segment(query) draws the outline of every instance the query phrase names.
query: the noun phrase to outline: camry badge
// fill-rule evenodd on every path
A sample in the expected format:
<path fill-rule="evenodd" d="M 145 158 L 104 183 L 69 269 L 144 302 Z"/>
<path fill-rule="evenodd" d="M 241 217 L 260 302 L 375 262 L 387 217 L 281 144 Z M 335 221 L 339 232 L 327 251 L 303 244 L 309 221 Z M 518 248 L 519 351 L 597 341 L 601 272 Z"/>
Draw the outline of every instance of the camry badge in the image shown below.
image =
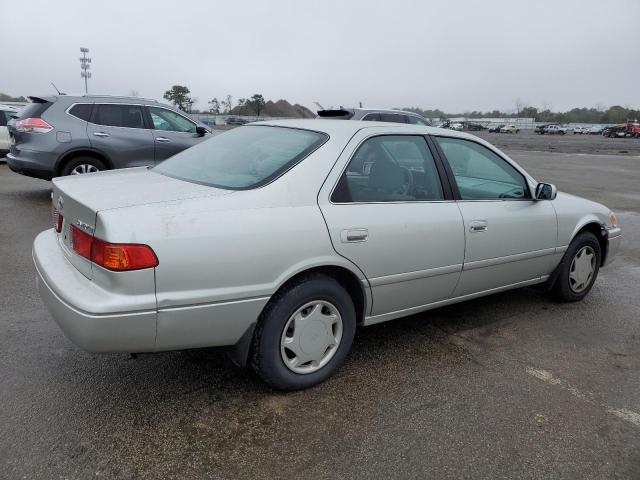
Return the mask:
<path fill-rule="evenodd" d="M 80 220 L 76 220 L 76 225 L 83 230 L 90 234 L 93 234 L 94 232 L 94 228 L 90 225 Z"/>

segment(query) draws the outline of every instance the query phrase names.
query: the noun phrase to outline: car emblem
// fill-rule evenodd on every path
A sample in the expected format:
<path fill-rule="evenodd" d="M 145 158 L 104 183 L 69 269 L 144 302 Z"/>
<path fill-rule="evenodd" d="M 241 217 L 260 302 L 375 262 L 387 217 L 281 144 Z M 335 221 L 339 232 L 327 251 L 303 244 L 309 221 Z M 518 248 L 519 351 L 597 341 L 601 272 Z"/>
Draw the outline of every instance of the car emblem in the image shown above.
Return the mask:
<path fill-rule="evenodd" d="M 64 204 L 62 196 L 59 196 L 57 203 L 57 207 L 58 211 L 61 211 L 63 207 L 63 203 Z"/>
<path fill-rule="evenodd" d="M 90 225 L 80 220 L 76 220 L 76 225 L 83 230 L 90 234 L 93 234 L 94 232 L 94 228 Z"/>

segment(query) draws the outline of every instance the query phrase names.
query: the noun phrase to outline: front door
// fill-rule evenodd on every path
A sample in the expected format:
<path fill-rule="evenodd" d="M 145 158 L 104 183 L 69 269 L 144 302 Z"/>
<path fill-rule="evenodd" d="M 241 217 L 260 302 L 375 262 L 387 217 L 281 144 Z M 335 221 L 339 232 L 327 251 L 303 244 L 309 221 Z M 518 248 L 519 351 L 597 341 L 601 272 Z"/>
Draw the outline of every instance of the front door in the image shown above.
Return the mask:
<path fill-rule="evenodd" d="M 553 265 L 557 234 L 557 223 L 555 210 L 549 201 L 535 201 L 525 176 L 506 160 L 489 148 L 472 140 L 439 136 L 434 137 L 451 169 L 459 194 L 458 204 L 463 217 L 466 240 L 464 267 L 455 297 L 535 280 L 550 273 Z"/>
<path fill-rule="evenodd" d="M 373 303 L 370 322 L 380 321 L 404 311 L 419 307 L 449 298 L 453 292 L 461 272 L 464 252 L 464 238 L 462 217 L 446 186 L 442 183 L 439 168 L 424 137 L 420 135 L 375 135 L 360 133 L 350 142 L 335 167 L 348 163 L 335 187 L 322 188 L 319 201 L 335 250 L 359 267 L 371 284 Z"/>
<path fill-rule="evenodd" d="M 156 162 L 160 162 L 206 139 L 196 132 L 196 124 L 192 121 L 172 110 L 160 107 L 149 106 L 148 108 L 153 128 L 153 132 L 155 147 L 155 156 Z"/>

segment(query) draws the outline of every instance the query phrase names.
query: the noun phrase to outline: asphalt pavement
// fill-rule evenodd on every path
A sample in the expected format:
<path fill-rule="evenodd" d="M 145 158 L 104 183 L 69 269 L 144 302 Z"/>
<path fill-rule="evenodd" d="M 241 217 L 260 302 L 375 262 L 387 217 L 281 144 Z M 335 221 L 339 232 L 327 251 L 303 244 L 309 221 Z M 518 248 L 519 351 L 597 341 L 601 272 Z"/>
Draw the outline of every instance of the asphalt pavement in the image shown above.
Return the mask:
<path fill-rule="evenodd" d="M 50 183 L 14 174 L 0 164 L 0 465 L 1 479 L 172 478 L 325 478 L 640 479 L 640 166 L 640 157 L 625 155 L 583 155 L 506 150 L 532 174 L 567 191 L 603 202 L 617 212 L 625 235 L 621 254 L 601 272 L 591 294 L 582 303 L 558 304 L 536 289 L 517 290 L 358 330 L 352 352 L 343 368 L 327 382 L 308 391 L 286 394 L 272 392 L 251 373 L 236 368 L 219 349 L 209 349 L 142 355 L 135 359 L 123 354 L 103 355 L 85 353 L 67 340 L 44 308 L 36 291 L 30 246 L 37 232 L 50 227 Z"/>

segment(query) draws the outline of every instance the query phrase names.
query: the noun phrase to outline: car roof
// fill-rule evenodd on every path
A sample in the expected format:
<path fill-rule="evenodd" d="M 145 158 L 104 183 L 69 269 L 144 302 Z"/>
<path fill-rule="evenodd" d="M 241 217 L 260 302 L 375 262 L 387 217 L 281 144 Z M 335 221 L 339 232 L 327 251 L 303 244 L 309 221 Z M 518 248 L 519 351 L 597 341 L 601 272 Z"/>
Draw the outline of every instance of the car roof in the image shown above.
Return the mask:
<path fill-rule="evenodd" d="M 59 95 L 37 95 L 29 96 L 28 99 L 36 98 L 54 102 L 58 100 L 64 100 L 68 102 L 89 101 L 98 101 L 107 103 L 110 102 L 120 102 L 125 101 L 130 102 L 134 101 L 147 103 L 160 104 L 157 100 L 143 97 L 111 95 L 89 94 L 61 94 Z"/>
<path fill-rule="evenodd" d="M 328 134 L 349 133 L 354 134 L 359 130 L 371 128 L 387 128 L 392 133 L 405 131 L 409 133 L 453 136 L 463 138 L 478 138 L 469 134 L 452 130 L 428 126 L 387 122 L 353 120 L 345 121 L 338 121 L 331 119 L 314 118 L 316 119 L 303 119 L 271 120 L 251 123 L 250 125 L 280 126 L 290 128 L 296 128 L 316 131 Z"/>

